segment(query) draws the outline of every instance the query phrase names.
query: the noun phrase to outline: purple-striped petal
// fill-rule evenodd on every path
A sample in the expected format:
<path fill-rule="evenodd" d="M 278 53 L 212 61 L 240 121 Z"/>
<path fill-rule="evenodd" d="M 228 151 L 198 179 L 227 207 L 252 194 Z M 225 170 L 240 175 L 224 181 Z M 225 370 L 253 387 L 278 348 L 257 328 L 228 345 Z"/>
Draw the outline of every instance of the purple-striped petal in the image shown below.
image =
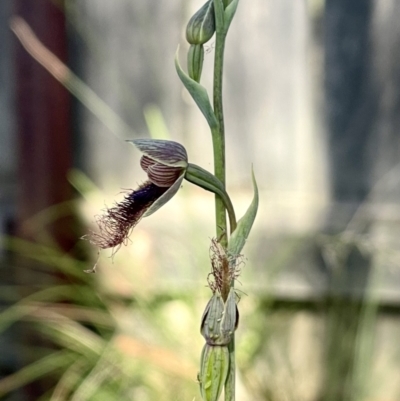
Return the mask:
<path fill-rule="evenodd" d="M 143 170 L 147 173 L 149 167 L 153 165 L 157 162 L 150 158 L 144 155 L 143 155 L 140 160 L 140 165 Z"/>
<path fill-rule="evenodd" d="M 143 154 L 156 161 L 160 163 L 169 166 L 176 167 L 180 167 L 187 168 L 188 159 L 186 149 L 180 144 L 176 142 L 164 140 L 142 139 L 136 140 L 127 140 L 134 144 Z"/>
<path fill-rule="evenodd" d="M 173 185 L 180 175 L 184 169 L 177 167 L 173 167 L 167 166 L 157 163 L 148 167 L 147 172 L 148 177 L 151 182 L 160 187 L 169 187 Z"/>

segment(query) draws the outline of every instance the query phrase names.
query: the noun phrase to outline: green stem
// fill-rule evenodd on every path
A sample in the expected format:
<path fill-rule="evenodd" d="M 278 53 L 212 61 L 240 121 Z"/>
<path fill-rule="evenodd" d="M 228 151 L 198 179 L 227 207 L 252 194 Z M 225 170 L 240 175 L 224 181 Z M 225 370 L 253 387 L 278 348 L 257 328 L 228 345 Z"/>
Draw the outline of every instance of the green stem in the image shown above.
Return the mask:
<path fill-rule="evenodd" d="M 218 126 L 212 130 L 212 135 L 214 155 L 214 174 L 221 182 L 225 186 L 226 181 L 225 160 L 225 137 L 224 124 L 223 105 L 222 92 L 223 70 L 224 49 L 225 45 L 226 32 L 224 32 L 223 14 L 224 12 L 223 5 L 221 0 L 214 0 L 214 5 L 216 21 L 216 37 L 215 48 L 214 71 L 213 94 L 213 100 L 214 112 L 218 122 Z M 227 236 L 222 234 L 227 234 L 227 224 L 225 207 L 220 197 L 215 198 L 216 226 L 217 238 L 221 238 L 221 244 L 225 249 L 227 245 Z"/>
<path fill-rule="evenodd" d="M 230 363 L 229 370 L 226 382 L 225 383 L 225 401 L 234 401 L 235 399 L 235 369 L 236 371 L 235 362 L 235 338 L 233 334 L 231 341 L 228 346 L 229 352 L 229 359 Z"/>
<path fill-rule="evenodd" d="M 228 27 L 225 26 L 224 19 L 224 4 L 222 0 L 214 0 L 216 32 L 214 68 L 213 99 L 214 113 L 218 122 L 218 126 L 212 130 L 214 157 L 214 174 L 221 182 L 225 188 L 226 182 L 225 151 L 225 136 L 223 106 L 223 68 L 225 41 Z M 221 238 L 220 243 L 226 249 L 228 241 L 227 235 L 223 235 L 227 230 L 227 224 L 225 206 L 220 198 L 216 197 L 215 201 L 217 238 Z M 229 346 L 229 352 L 230 366 L 228 376 L 225 385 L 225 401 L 235 401 L 235 358 L 234 335 Z"/>

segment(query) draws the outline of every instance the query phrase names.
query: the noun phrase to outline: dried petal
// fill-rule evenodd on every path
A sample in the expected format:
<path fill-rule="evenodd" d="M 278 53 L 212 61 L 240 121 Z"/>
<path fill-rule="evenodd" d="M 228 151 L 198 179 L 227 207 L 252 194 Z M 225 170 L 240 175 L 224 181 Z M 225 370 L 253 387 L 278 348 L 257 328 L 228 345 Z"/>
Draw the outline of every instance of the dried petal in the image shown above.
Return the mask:
<path fill-rule="evenodd" d="M 213 292 L 217 291 L 222 294 L 223 299 L 227 299 L 231 288 L 231 283 L 239 277 L 241 272 L 242 256 L 238 255 L 227 254 L 226 250 L 221 245 L 216 239 L 212 239 L 210 250 L 211 263 L 212 267 L 211 272 L 208 277 L 209 286 Z"/>

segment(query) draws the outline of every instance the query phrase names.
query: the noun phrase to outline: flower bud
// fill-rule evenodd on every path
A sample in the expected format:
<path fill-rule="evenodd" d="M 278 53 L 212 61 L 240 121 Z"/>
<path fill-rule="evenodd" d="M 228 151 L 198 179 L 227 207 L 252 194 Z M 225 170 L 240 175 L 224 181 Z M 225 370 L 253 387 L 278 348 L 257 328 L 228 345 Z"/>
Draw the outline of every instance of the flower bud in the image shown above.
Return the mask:
<path fill-rule="evenodd" d="M 227 346 L 210 346 L 209 344 L 205 344 L 202 352 L 201 361 L 201 365 L 199 377 L 200 389 L 202 397 L 204 401 L 217 401 L 225 384 L 227 378 L 229 367 L 229 352 Z"/>
<path fill-rule="evenodd" d="M 198 44 L 194 45 L 191 45 L 188 52 L 187 59 L 188 76 L 197 82 L 200 82 L 201 75 L 202 71 L 204 56 L 204 49 L 202 44 Z"/>
<path fill-rule="evenodd" d="M 192 17 L 189 21 L 187 26 L 186 33 L 186 37 L 187 41 L 191 44 L 203 44 L 210 40 L 213 35 L 215 31 L 215 21 L 213 0 L 210 0 L 202 6 Z"/>

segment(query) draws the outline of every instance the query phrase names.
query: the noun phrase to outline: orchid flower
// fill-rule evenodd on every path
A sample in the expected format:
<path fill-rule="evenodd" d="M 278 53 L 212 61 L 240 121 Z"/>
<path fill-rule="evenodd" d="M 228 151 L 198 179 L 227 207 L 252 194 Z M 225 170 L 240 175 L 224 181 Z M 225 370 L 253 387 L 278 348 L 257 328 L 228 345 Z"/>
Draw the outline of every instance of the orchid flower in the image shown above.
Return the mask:
<path fill-rule="evenodd" d="M 131 231 L 143 217 L 151 215 L 175 195 L 181 185 L 188 163 L 187 154 L 185 148 L 177 142 L 161 140 L 140 139 L 131 141 L 143 154 L 139 164 L 147 174 L 148 180 L 125 196 L 124 200 L 112 207 L 107 209 L 105 213 L 97 217 L 98 232 L 93 232 L 87 237 L 92 244 L 102 249 L 118 247 L 126 242 Z"/>
<path fill-rule="evenodd" d="M 188 158 L 186 150 L 182 145 L 173 141 L 146 139 L 128 140 L 143 153 L 140 162 L 141 167 L 147 174 L 148 179 L 135 190 L 128 193 L 122 201 L 107 209 L 104 214 L 97 217 L 98 231 L 90 233 L 87 237 L 91 243 L 101 249 L 118 247 L 126 243 L 131 231 L 143 217 L 150 216 L 172 198 L 177 192 L 181 185 L 184 178 L 193 183 L 219 195 L 223 200 L 229 213 L 232 231 L 237 226 L 231 202 L 220 181 L 210 173 L 198 166 L 188 163 Z"/>

